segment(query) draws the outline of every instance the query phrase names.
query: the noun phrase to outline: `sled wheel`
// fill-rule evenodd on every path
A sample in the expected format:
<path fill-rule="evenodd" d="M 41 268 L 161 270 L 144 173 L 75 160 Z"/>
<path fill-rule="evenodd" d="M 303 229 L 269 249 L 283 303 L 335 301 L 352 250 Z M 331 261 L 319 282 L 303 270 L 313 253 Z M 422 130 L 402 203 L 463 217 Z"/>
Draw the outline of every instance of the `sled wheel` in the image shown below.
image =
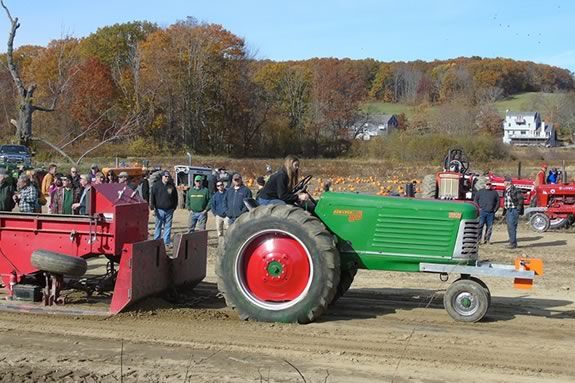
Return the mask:
<path fill-rule="evenodd" d="M 446 310 L 451 317 L 457 321 L 466 322 L 476 322 L 482 319 L 485 315 L 489 307 L 489 301 L 488 290 L 474 279 L 459 279 L 449 286 L 444 296 L 444 305 Z"/>
<path fill-rule="evenodd" d="M 318 219 L 298 207 L 286 205 L 269 205 L 258 207 L 244 214 L 231 226 L 224 239 L 223 250 L 219 253 L 217 268 L 219 290 L 223 293 L 228 305 L 238 311 L 242 319 L 251 319 L 261 321 L 270 321 L 308 323 L 319 317 L 325 310 L 335 295 L 340 276 L 340 265 L 339 256 L 332 236 Z"/>
<path fill-rule="evenodd" d="M 85 259 L 45 250 L 37 250 L 32 253 L 30 261 L 34 267 L 40 270 L 56 274 L 58 274 L 78 277 L 85 274 L 87 270 L 87 263 Z"/>

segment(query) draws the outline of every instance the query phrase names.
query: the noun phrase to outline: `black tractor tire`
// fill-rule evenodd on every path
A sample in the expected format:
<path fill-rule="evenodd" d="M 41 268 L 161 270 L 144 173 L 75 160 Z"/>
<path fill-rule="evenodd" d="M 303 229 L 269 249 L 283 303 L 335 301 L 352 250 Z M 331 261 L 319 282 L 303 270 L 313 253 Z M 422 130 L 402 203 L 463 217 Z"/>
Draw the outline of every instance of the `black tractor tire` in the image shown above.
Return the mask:
<path fill-rule="evenodd" d="M 185 190 L 177 189 L 178 199 L 178 203 L 177 207 L 180 209 L 185 209 L 185 202 L 186 192 Z"/>
<path fill-rule="evenodd" d="M 312 322 L 324 313 L 336 294 L 340 279 L 340 258 L 333 236 L 318 219 L 300 208 L 289 205 L 267 205 L 260 206 L 241 215 L 227 231 L 222 248 L 218 252 L 216 271 L 218 278 L 218 289 L 225 298 L 227 305 L 237 311 L 241 319 L 269 322 L 304 323 Z M 299 261 L 309 268 L 309 273 L 304 280 L 306 285 L 305 289 L 297 289 L 294 298 L 268 299 L 265 295 L 279 292 L 285 294 L 293 276 L 301 276 L 301 263 L 297 265 L 294 251 L 283 251 L 280 247 L 268 249 L 267 244 L 275 244 L 267 240 L 275 240 L 287 242 L 301 249 Z M 270 268 L 274 261 L 275 253 L 283 258 L 281 272 Z M 262 269 L 250 267 L 252 261 L 257 262 L 267 262 Z M 284 285 L 274 285 L 274 278 L 280 278 L 286 274 Z M 259 249 L 267 249 L 265 255 L 258 254 Z"/>
<path fill-rule="evenodd" d="M 488 177 L 482 176 L 478 176 L 476 179 L 474 187 L 474 190 L 475 192 L 486 188 L 486 184 L 489 179 Z"/>
<path fill-rule="evenodd" d="M 331 303 L 332 305 L 336 303 L 338 299 L 344 295 L 348 291 L 352 284 L 357 273 L 358 267 L 355 265 L 348 267 L 342 267 L 340 275 L 340 281 L 337 287 L 336 293 Z"/>
<path fill-rule="evenodd" d="M 476 282 L 483 287 L 486 293 L 488 298 L 488 303 L 490 307 L 491 304 L 491 294 L 489 289 L 485 283 L 481 280 L 479 278 L 470 276 L 470 277 L 467 278 Z"/>
<path fill-rule="evenodd" d="M 427 175 L 423 178 L 422 183 L 422 196 L 423 198 L 432 199 L 437 199 L 437 193 L 438 191 L 436 179 L 435 175 Z"/>
<path fill-rule="evenodd" d="M 539 233 L 543 233 L 547 231 L 550 227 L 550 221 L 548 217 L 544 213 L 540 212 L 536 212 L 536 213 L 531 214 L 529 218 L 529 225 L 532 229 L 533 230 Z"/>
<path fill-rule="evenodd" d="M 448 287 L 444 297 L 444 306 L 449 315 L 456 321 L 465 322 L 476 322 L 482 319 L 489 309 L 490 301 L 487 289 L 475 280 L 466 278 L 457 280 Z"/>
<path fill-rule="evenodd" d="M 67 276 L 79 277 L 85 274 L 87 270 L 87 263 L 85 259 L 45 250 L 35 250 L 31 256 L 31 264 L 36 268 L 40 270 L 56 274 L 69 275 Z"/>
<path fill-rule="evenodd" d="M 565 227 L 569 225 L 569 219 L 567 218 L 557 218 L 549 221 L 549 229 L 554 230 L 560 229 Z"/>
<path fill-rule="evenodd" d="M 162 171 L 154 171 L 149 175 L 148 180 L 150 187 L 155 183 L 158 181 L 161 181 L 161 175 Z"/>

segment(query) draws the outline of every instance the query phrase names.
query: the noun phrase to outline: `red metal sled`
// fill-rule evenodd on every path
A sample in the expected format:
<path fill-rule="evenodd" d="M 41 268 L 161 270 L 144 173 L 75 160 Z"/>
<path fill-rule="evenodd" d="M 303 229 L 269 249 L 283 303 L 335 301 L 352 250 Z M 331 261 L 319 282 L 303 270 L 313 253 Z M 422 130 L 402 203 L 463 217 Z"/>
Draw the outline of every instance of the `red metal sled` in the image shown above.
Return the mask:
<path fill-rule="evenodd" d="M 13 287 L 19 284 L 40 284 L 47 280 L 44 295 L 45 305 L 63 301 L 56 299 L 47 299 L 46 294 L 59 294 L 60 284 L 64 288 L 73 286 L 81 288 L 84 279 L 68 278 L 57 270 L 40 269 L 34 266 L 31 260 L 33 252 L 60 256 L 71 262 L 69 257 L 86 259 L 98 256 L 105 256 L 113 267 L 108 276 L 114 283 L 109 313 L 116 314 L 132 303 L 146 296 L 157 293 L 171 286 L 186 284 L 193 286 L 202 280 L 206 275 L 207 232 L 200 232 L 176 236 L 173 257 L 168 257 L 162 240 L 148 240 L 148 204 L 139 198 L 133 190 L 121 184 L 94 185 L 89 195 L 88 216 L 15 213 L 0 213 L 0 274 L 8 300 L 13 299 Z M 19 306 L 15 303 L 7 302 L 7 306 L 30 307 L 39 306 L 26 303 Z"/>

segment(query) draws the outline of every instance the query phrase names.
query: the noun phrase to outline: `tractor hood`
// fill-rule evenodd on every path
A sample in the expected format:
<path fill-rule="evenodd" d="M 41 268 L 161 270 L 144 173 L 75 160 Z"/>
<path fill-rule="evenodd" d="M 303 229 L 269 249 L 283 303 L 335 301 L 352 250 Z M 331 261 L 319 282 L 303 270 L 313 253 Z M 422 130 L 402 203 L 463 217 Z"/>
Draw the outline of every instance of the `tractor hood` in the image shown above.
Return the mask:
<path fill-rule="evenodd" d="M 325 192 L 318 203 L 315 213 L 338 239 L 338 246 L 342 254 L 354 254 L 361 259 L 360 266 L 367 268 L 384 268 L 379 262 L 396 259 L 398 269 L 405 270 L 400 264 L 411 263 L 415 272 L 419 262 L 428 261 L 447 263 L 466 261 L 477 258 L 477 225 L 478 209 L 476 205 L 470 202 L 432 200 L 394 197 L 384 197 L 351 193 Z"/>

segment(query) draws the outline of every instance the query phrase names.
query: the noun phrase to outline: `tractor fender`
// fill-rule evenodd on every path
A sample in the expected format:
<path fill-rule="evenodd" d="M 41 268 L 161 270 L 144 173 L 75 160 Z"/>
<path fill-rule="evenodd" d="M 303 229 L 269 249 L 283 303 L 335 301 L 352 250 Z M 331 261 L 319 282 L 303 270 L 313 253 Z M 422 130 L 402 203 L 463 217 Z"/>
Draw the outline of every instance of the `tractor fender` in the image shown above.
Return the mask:
<path fill-rule="evenodd" d="M 548 210 L 548 208 L 546 207 L 529 207 L 524 210 L 524 214 L 527 215 L 533 213 L 540 212 L 544 212 Z"/>

